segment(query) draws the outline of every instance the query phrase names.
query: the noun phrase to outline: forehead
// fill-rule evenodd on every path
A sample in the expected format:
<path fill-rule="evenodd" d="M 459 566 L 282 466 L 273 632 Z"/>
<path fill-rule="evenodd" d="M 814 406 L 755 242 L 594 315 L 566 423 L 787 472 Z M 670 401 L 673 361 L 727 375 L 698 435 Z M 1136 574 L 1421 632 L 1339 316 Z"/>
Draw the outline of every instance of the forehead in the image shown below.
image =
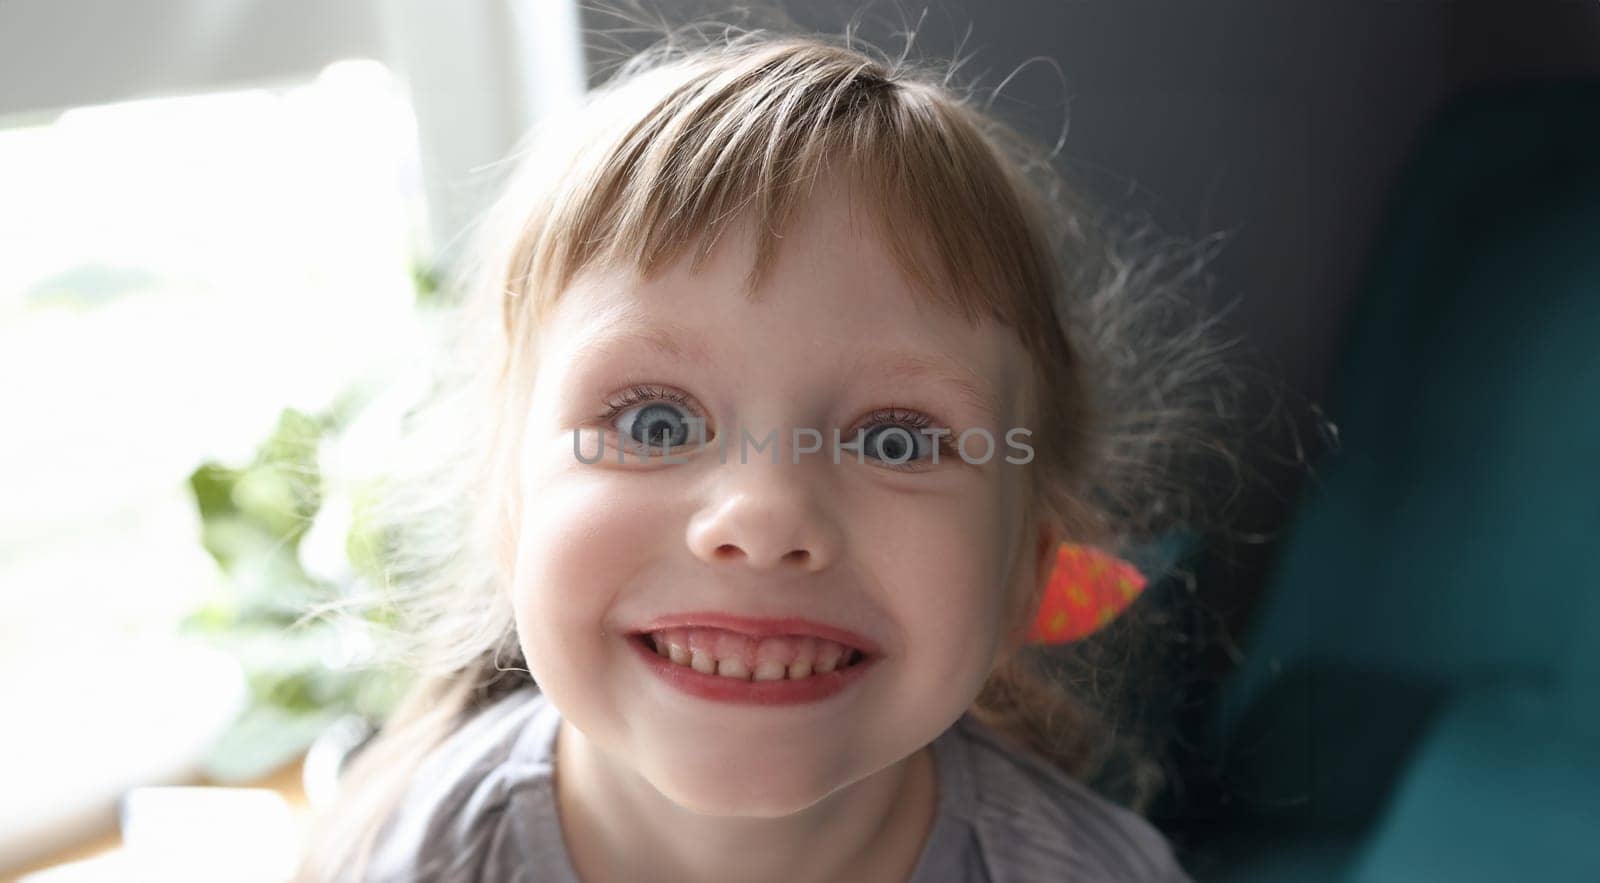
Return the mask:
<path fill-rule="evenodd" d="M 842 185 L 822 184 L 785 228 L 773 269 L 752 293 L 747 290 L 758 231 L 748 224 L 733 224 L 696 271 L 686 256 L 650 279 L 618 268 L 590 268 L 579 274 L 554 303 L 545 327 L 547 352 L 567 360 L 615 356 L 640 349 L 725 370 L 739 370 L 762 361 L 807 364 L 848 372 L 869 369 L 879 378 L 922 378 L 946 383 L 1001 424 L 1020 415 L 1028 383 L 1028 359 L 1015 332 L 989 318 L 973 324 L 933 301 L 907 278 L 869 215 L 852 199 Z"/>

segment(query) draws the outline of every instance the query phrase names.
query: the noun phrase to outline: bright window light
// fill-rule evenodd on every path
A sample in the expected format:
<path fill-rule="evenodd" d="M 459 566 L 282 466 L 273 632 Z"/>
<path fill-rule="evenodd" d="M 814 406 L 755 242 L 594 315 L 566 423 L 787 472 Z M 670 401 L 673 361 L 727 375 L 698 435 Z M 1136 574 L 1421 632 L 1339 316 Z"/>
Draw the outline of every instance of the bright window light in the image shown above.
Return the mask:
<path fill-rule="evenodd" d="M 0 695 L 30 698 L 36 707 L 10 707 L 15 732 L 48 735 L 0 762 L 7 788 L 0 816 L 37 818 L 74 797 L 60 793 L 61 772 L 91 753 L 150 750 L 136 735 L 156 693 L 193 687 L 154 679 L 126 696 L 145 651 L 173 641 L 177 621 L 220 588 L 223 576 L 200 542 L 201 523 L 187 479 L 202 463 L 246 461 L 288 408 L 317 413 L 356 382 L 392 373 L 418 346 L 414 283 L 423 214 L 414 122 L 403 88 L 383 64 L 354 59 L 331 65 L 311 82 L 291 86 L 70 109 L 49 124 L 0 128 L 0 495 Z M 129 759 L 128 768 L 151 769 L 150 758 Z M 128 738 L 107 740 L 108 726 L 122 729 Z M 112 666 L 125 676 L 100 678 Z"/>

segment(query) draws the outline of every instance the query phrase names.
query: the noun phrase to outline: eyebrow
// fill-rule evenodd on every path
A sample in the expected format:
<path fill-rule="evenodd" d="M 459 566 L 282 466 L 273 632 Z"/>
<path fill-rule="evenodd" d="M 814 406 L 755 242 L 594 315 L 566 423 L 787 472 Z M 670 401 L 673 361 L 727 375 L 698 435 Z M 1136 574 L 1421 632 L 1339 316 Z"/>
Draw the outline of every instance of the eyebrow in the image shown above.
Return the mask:
<path fill-rule="evenodd" d="M 951 388 L 961 401 L 995 426 L 999 425 L 999 404 L 993 389 L 988 384 L 979 382 L 975 375 L 947 360 L 907 354 L 894 356 L 862 365 L 855 370 L 876 372 L 894 380 L 922 379 Z"/>
<path fill-rule="evenodd" d="M 626 324 L 590 338 L 575 348 L 571 357 L 576 360 L 599 354 L 608 354 L 632 346 L 641 346 L 669 356 L 708 365 L 713 361 L 709 349 L 691 333 L 690 329 L 678 323 L 668 322 L 654 325 Z"/>
<path fill-rule="evenodd" d="M 997 391 L 971 371 L 946 358 L 909 354 L 897 354 L 881 359 L 869 361 L 859 357 L 849 366 L 852 374 L 873 372 L 891 381 L 924 380 L 949 388 L 959 400 L 993 425 L 998 426 L 1000 405 Z M 714 363 L 709 349 L 688 327 L 678 323 L 664 322 L 648 325 L 629 323 L 594 336 L 580 344 L 573 350 L 572 357 L 576 361 L 590 356 L 607 355 L 631 346 L 640 346 L 660 354 L 706 365 Z"/>

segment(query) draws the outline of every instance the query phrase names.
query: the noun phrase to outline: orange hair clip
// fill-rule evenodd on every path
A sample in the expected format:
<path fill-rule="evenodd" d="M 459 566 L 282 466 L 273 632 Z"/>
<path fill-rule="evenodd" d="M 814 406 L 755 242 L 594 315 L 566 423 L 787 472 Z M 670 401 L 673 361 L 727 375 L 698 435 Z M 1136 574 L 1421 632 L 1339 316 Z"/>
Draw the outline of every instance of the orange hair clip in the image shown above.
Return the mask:
<path fill-rule="evenodd" d="M 1058 644 L 1079 640 L 1102 628 L 1131 603 L 1145 587 L 1147 580 L 1135 567 L 1118 557 L 1094 548 L 1070 543 L 1063 543 L 1058 547 L 1052 571 L 1028 638 L 1033 644 Z"/>

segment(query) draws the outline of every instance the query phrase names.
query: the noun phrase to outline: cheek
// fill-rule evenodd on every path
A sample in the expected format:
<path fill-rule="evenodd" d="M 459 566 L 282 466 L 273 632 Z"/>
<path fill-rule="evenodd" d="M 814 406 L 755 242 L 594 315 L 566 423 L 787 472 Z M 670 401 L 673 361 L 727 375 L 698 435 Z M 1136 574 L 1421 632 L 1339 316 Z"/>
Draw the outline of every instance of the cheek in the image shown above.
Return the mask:
<path fill-rule="evenodd" d="M 633 506 L 602 470 L 574 470 L 532 474 L 523 484 L 522 523 L 517 542 L 510 586 L 519 635 L 533 675 L 542 682 L 564 671 L 593 670 L 603 662 L 602 620 L 621 589 L 631 583 L 649 560 L 650 550 L 659 544 L 660 532 L 646 507 Z"/>
<path fill-rule="evenodd" d="M 991 487 L 982 494 L 930 503 L 894 507 L 875 519 L 873 535 L 859 547 L 886 587 L 886 599 L 905 633 L 914 676 L 929 686 L 966 684 L 974 693 L 987 675 L 1004 625 L 1011 541 L 1017 529 L 1005 488 Z"/>

